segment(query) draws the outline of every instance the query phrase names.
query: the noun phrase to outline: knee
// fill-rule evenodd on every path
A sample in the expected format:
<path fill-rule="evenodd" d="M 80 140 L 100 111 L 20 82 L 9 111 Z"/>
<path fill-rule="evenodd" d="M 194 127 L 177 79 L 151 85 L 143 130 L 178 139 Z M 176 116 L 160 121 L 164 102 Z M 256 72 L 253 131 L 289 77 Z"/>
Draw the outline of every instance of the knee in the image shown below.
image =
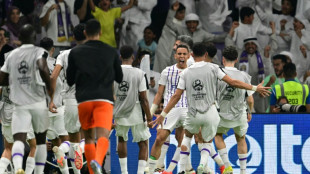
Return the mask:
<path fill-rule="evenodd" d="M 147 141 L 142 141 L 138 143 L 140 149 L 145 148 L 147 148 L 147 144 L 148 146 Z"/>
<path fill-rule="evenodd" d="M 165 142 L 166 138 L 164 138 L 164 137 L 159 135 L 159 136 L 156 137 L 155 144 L 157 145 L 161 145 Z"/>

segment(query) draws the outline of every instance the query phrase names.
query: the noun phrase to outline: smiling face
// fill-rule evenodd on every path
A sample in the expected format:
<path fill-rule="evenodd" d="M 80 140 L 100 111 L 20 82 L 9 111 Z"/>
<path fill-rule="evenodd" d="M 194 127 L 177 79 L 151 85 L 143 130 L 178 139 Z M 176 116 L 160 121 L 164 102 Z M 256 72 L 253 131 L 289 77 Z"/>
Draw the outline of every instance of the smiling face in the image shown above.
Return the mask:
<path fill-rule="evenodd" d="M 187 48 L 186 48 L 181 47 L 177 48 L 175 55 L 176 56 L 174 56 L 177 62 L 177 67 L 181 69 L 183 69 L 187 67 L 187 60 L 190 56 L 189 52 Z"/>
<path fill-rule="evenodd" d="M 193 33 L 194 32 L 196 31 L 199 23 L 198 21 L 186 21 L 186 25 L 188 30 Z"/>
<path fill-rule="evenodd" d="M 245 49 L 248 54 L 254 54 L 256 52 L 257 48 L 256 44 L 253 42 L 247 42 L 245 45 Z"/>

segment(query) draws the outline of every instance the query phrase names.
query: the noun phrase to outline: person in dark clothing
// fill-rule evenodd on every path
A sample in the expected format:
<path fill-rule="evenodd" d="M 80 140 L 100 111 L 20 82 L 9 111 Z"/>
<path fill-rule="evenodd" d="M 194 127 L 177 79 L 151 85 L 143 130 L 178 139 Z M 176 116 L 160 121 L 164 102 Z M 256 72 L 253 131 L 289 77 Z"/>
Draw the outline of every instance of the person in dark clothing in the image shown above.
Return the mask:
<path fill-rule="evenodd" d="M 78 46 L 72 49 L 69 55 L 68 62 L 68 67 L 66 72 L 67 76 L 67 82 L 69 86 L 76 85 L 76 97 L 78 104 L 79 118 L 85 137 L 85 154 L 90 174 L 91 173 L 101 173 L 101 166 L 109 145 L 109 133 L 112 127 L 113 107 L 113 91 L 112 89 L 114 81 L 119 83 L 122 81 L 123 75 L 118 55 L 115 49 L 100 41 L 101 27 L 99 21 L 92 19 L 86 23 L 86 27 L 84 33 L 88 41 L 84 44 Z M 97 143 L 95 146 L 95 139 L 93 134 L 96 130 Z"/>
<path fill-rule="evenodd" d="M 5 35 L 6 31 L 5 29 L 1 28 L 0 29 L 0 66 L 3 66 L 4 62 L 4 54 L 14 49 L 12 48 L 14 47 L 9 46 L 7 43 L 7 39 Z"/>
<path fill-rule="evenodd" d="M 91 15 L 91 10 L 88 3 L 88 0 L 75 0 L 74 7 L 74 14 L 76 14 L 78 16 L 80 23 L 86 23 L 89 19 L 93 19 L 94 18 L 92 14 Z"/>

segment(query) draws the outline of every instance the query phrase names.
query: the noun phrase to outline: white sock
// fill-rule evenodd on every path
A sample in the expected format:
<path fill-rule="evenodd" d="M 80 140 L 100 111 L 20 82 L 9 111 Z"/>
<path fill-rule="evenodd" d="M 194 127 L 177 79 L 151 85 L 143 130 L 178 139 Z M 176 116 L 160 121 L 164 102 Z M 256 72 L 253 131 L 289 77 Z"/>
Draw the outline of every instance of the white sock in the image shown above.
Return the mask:
<path fill-rule="evenodd" d="M 200 165 L 203 164 L 201 165 L 205 166 L 207 165 L 209 156 L 211 152 L 211 143 L 203 143 L 202 149 L 201 152 Z"/>
<path fill-rule="evenodd" d="M 166 154 L 167 153 L 170 143 L 170 142 L 165 141 L 161 148 L 161 153 L 159 158 L 158 159 L 157 168 L 160 168 L 165 167 L 165 163 L 164 165 Z"/>
<path fill-rule="evenodd" d="M 70 149 L 70 142 L 68 141 L 64 141 L 59 147 L 59 149 L 61 149 L 63 153 L 68 153 Z"/>
<path fill-rule="evenodd" d="M 138 169 L 137 174 L 144 174 L 145 167 L 147 162 L 144 160 L 139 160 L 138 165 Z"/>
<path fill-rule="evenodd" d="M 185 172 L 187 165 L 188 161 L 188 157 L 190 153 L 191 138 L 188 137 L 184 135 L 183 142 L 182 140 L 182 145 L 180 146 L 185 146 L 187 147 L 186 151 L 182 151 L 181 149 L 180 154 L 180 161 L 179 159 L 180 168 L 179 172 L 183 172 L 183 171 Z"/>
<path fill-rule="evenodd" d="M 79 143 L 74 143 L 70 142 L 69 156 L 69 160 L 71 164 L 72 168 L 72 169 L 74 172 L 74 174 L 80 174 L 80 170 L 77 169 L 74 162 L 74 156 L 75 156 L 73 147 L 75 146 L 73 145 L 77 145 L 75 144 L 79 145 Z"/>
<path fill-rule="evenodd" d="M 240 166 L 240 174 L 246 174 L 246 168 L 247 158 L 247 154 L 238 154 Z"/>
<path fill-rule="evenodd" d="M 203 144 L 204 143 L 198 143 L 198 145 L 197 145 L 200 152 L 202 150 Z"/>
<path fill-rule="evenodd" d="M 228 157 L 227 149 L 225 148 L 218 150 L 219 153 L 224 163 L 225 167 L 225 168 L 230 166 L 230 163 Z"/>
<path fill-rule="evenodd" d="M 0 162 L 0 173 L 4 173 L 10 163 L 10 160 L 4 157 L 1 157 Z"/>
<path fill-rule="evenodd" d="M 59 170 L 60 170 L 62 174 L 69 174 L 69 169 L 67 163 L 65 163 L 64 168 L 59 168 Z"/>
<path fill-rule="evenodd" d="M 21 141 L 15 141 L 12 148 L 12 158 L 13 164 L 15 167 L 15 173 L 16 173 L 18 169 L 22 169 L 23 158 L 24 154 L 24 143 Z M 46 152 L 46 149 L 45 150 Z"/>
<path fill-rule="evenodd" d="M 79 144 L 82 151 L 82 153 L 84 153 L 85 141 L 85 139 L 83 139 L 79 142 L 81 143 Z"/>
<path fill-rule="evenodd" d="M 148 163 L 149 161 L 149 173 L 154 173 L 155 169 L 157 165 L 158 160 L 154 160 L 150 158 L 149 157 Z"/>
<path fill-rule="evenodd" d="M 211 146 L 211 151 L 210 155 L 215 162 L 216 162 L 219 167 L 223 166 L 224 164 L 224 163 L 219 155 L 218 155 L 213 146 Z"/>
<path fill-rule="evenodd" d="M 172 172 L 174 170 L 180 159 L 180 152 L 181 148 L 179 147 L 178 146 L 175 152 L 172 160 L 171 161 L 167 170 L 167 172 Z"/>
<path fill-rule="evenodd" d="M 122 174 L 128 174 L 127 163 L 127 157 L 125 158 L 119 158 L 120 165 Z"/>
<path fill-rule="evenodd" d="M 26 162 L 26 166 L 25 173 L 28 174 L 32 174 L 35 167 L 35 161 L 34 157 L 29 157 L 29 155 Z"/>
<path fill-rule="evenodd" d="M 191 162 L 191 157 L 189 154 L 187 161 L 186 170 L 189 171 L 192 169 L 193 169 Z"/>
<path fill-rule="evenodd" d="M 46 144 L 41 144 L 36 146 L 35 159 L 35 174 L 42 174 L 44 170 L 45 165 L 47 157 L 47 153 Z"/>

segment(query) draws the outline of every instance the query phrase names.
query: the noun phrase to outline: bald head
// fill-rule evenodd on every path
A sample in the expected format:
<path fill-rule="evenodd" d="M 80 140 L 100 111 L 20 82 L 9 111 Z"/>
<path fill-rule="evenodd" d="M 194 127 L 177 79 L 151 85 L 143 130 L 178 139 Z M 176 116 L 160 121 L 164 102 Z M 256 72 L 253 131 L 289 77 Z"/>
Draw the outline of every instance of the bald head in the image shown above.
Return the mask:
<path fill-rule="evenodd" d="M 22 43 L 23 44 L 33 44 L 35 41 L 35 37 L 36 35 L 35 30 L 33 26 L 29 24 L 26 24 L 22 26 L 20 30 L 19 39 Z"/>

